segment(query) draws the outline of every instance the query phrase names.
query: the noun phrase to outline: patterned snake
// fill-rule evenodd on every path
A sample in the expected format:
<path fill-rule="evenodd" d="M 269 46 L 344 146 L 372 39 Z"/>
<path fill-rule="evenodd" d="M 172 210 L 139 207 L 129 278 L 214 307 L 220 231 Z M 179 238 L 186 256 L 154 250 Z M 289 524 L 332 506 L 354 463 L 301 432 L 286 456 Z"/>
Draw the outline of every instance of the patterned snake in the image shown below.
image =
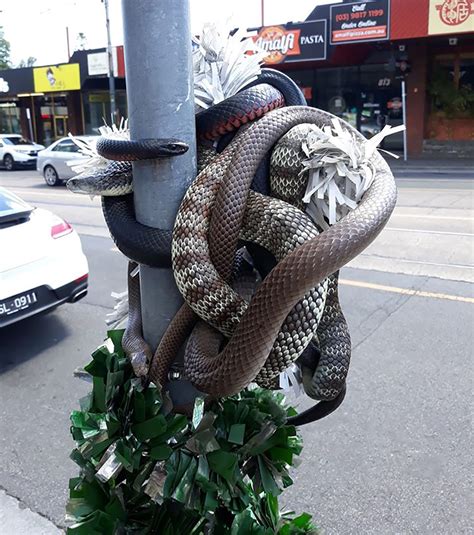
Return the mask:
<path fill-rule="evenodd" d="M 217 156 L 204 147 L 200 148 L 201 171 L 185 195 L 177 216 L 172 238 L 170 232 L 142 226 L 135 220 L 131 190 L 131 164 L 115 162 L 102 171 L 77 177 L 68 183 L 70 190 L 102 195 L 105 219 L 118 246 L 133 261 L 154 266 L 168 266 L 171 257 L 177 285 L 186 302 L 172 321 L 153 356 L 141 333 L 140 297 L 138 278 L 129 276 L 129 320 L 123 344 L 138 374 L 148 373 L 150 378 L 162 385 L 166 380 L 170 365 L 188 336 L 184 365 L 185 374 L 198 389 L 214 396 L 226 396 L 236 393 L 253 381 L 265 386 L 274 386 L 278 374 L 300 357 L 305 391 L 316 400 L 330 400 L 343 395 L 350 356 L 350 337 L 337 297 L 337 271 L 372 242 L 388 220 L 396 202 L 396 188 L 389 168 L 380 156 L 376 155 L 376 176 L 357 208 L 321 234 L 303 210 L 301 200 L 307 178 L 300 174 L 303 155 L 300 147 L 311 125 L 330 125 L 334 116 L 322 111 L 298 105 L 304 100 L 292 82 L 283 75 L 265 69 L 259 83 L 197 116 L 198 138 L 216 140 L 226 132 L 238 130 L 237 134 Z M 235 278 L 235 260 L 243 241 L 251 255 L 251 271 L 256 279 L 263 278 L 251 297 L 239 295 L 238 282 Z M 98 148 L 108 159 L 136 159 L 134 147 L 103 140 Z M 265 182 L 265 158 L 272 151 L 269 186 Z M 169 139 L 167 147 L 179 152 L 186 148 Z M 270 252 L 278 263 L 261 254 L 262 248 Z M 344 125 L 362 142 L 364 138 L 348 125 Z M 154 149 L 153 157 L 166 157 Z M 284 100 L 292 106 L 281 109 Z"/>

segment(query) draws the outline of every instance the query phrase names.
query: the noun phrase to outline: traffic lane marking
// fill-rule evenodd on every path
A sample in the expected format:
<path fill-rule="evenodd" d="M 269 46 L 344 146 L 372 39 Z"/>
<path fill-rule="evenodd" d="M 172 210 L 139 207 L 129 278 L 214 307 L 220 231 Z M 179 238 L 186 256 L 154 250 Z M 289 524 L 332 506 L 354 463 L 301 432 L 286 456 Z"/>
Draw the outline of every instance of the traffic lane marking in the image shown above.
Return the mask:
<path fill-rule="evenodd" d="M 470 221 L 474 221 L 474 217 L 454 216 L 444 216 L 430 215 L 406 214 L 402 214 L 394 212 L 391 217 L 396 217 L 411 218 L 420 219 L 449 220 Z"/>
<path fill-rule="evenodd" d="M 451 267 L 465 269 L 474 269 L 474 265 L 464 264 L 460 264 L 438 263 L 432 262 L 403 259 L 396 257 L 392 257 L 375 254 L 362 253 L 358 256 L 365 257 L 372 257 L 387 260 L 406 263 L 428 265 L 442 267 Z"/>
<path fill-rule="evenodd" d="M 64 198 L 65 197 L 79 199 L 82 197 L 87 198 L 87 195 L 83 195 L 72 193 L 66 192 L 62 193 L 48 192 L 43 192 L 31 190 L 25 191 L 21 191 L 21 189 L 15 188 L 7 188 L 11 191 L 23 197 L 29 194 L 52 197 L 60 197 Z M 97 196 L 97 197 L 99 201 L 99 196 Z"/>
<path fill-rule="evenodd" d="M 447 231 L 430 230 L 422 229 L 413 229 L 405 228 L 391 227 L 387 227 L 384 229 L 390 231 L 407 232 L 418 233 L 433 234 L 448 235 L 461 236 L 470 237 L 474 236 L 474 234 L 470 233 L 463 233 Z"/>
<path fill-rule="evenodd" d="M 433 292 L 397 287 L 366 282 L 348 279 L 339 279 L 339 283 L 343 285 L 355 287 L 371 289 L 381 291 L 406 295 L 429 298 L 463 302 L 474 304 L 474 298 Z"/>

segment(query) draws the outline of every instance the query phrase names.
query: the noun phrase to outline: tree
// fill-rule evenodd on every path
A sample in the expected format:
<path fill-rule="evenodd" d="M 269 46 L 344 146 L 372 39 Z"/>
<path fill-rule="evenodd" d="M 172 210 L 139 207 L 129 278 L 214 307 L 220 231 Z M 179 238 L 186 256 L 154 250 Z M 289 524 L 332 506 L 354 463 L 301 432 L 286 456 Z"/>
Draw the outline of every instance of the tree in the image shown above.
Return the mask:
<path fill-rule="evenodd" d="M 17 66 L 18 68 L 31 67 L 36 63 L 37 59 L 34 57 L 31 56 L 26 59 L 27 60 L 22 59 L 18 64 Z"/>
<path fill-rule="evenodd" d="M 9 41 L 5 39 L 4 34 L 3 27 L 0 26 L 0 69 L 6 69 L 11 66 L 10 61 L 10 45 Z"/>

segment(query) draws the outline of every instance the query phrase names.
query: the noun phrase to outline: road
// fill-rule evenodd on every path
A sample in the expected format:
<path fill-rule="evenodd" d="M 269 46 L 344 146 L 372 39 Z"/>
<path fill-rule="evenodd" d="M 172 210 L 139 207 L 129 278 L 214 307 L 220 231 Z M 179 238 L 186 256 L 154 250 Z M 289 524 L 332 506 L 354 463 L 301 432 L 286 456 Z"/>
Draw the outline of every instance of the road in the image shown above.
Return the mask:
<path fill-rule="evenodd" d="M 282 503 L 289 508 L 312 513 L 323 534 L 384 534 L 427 533 L 472 534 L 472 454 L 470 397 L 472 393 L 473 301 L 473 177 L 461 173 L 404 175 L 398 180 L 399 200 L 394 215 L 375 243 L 341 272 L 341 299 L 353 338 L 353 356 L 346 400 L 338 411 L 321 422 L 302 428 L 305 444 L 302 465 L 294 471 L 295 484 L 283 494 Z M 72 370 L 86 363 L 90 353 L 105 336 L 104 318 L 114 305 L 110 292 L 125 290 L 126 262 L 109 237 L 100 210 L 99 200 L 73 195 L 64 188 L 48 188 L 34 171 L 0 172 L 0 183 L 39 207 L 50 209 L 67 219 L 79 233 L 90 264 L 90 291 L 85 299 L 75 304 L 63 306 L 48 315 L 32 318 L 0 331 L 0 446 L 1 450 L 0 487 L 27 507 L 63 527 L 68 478 L 77 472 L 68 456 L 73 444 L 68 431 L 68 415 L 90 386 L 72 377 Z M 309 402 L 299 401 L 301 409 Z"/>

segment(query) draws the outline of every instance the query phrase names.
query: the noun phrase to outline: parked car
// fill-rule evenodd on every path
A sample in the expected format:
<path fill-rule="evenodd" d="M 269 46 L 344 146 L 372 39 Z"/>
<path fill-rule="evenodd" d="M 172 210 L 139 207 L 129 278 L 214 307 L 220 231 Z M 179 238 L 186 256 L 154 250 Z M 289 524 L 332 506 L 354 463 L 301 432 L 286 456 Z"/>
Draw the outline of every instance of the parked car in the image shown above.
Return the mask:
<path fill-rule="evenodd" d="M 17 134 L 0 134 L 0 161 L 6 169 L 10 171 L 17 167 L 24 166 L 34 166 L 36 163 L 38 151 L 45 149 L 44 145 L 37 144 Z"/>
<path fill-rule="evenodd" d="M 35 208 L 4 188 L 0 187 L 0 273 L 0 328 L 46 310 L 51 309 L 66 302 L 73 303 L 87 295 L 88 282 L 88 263 L 81 246 L 80 238 L 68 223 L 56 215 L 44 209 Z"/>
<path fill-rule="evenodd" d="M 78 145 L 73 142 L 71 138 L 66 137 L 58 140 L 39 153 L 36 166 L 38 172 L 42 174 L 47 185 L 52 186 L 57 186 L 72 177 L 76 175 L 68 163 L 72 163 L 76 160 L 87 159 L 79 150 Z M 77 136 L 77 138 L 86 141 L 93 140 L 99 136 Z"/>

